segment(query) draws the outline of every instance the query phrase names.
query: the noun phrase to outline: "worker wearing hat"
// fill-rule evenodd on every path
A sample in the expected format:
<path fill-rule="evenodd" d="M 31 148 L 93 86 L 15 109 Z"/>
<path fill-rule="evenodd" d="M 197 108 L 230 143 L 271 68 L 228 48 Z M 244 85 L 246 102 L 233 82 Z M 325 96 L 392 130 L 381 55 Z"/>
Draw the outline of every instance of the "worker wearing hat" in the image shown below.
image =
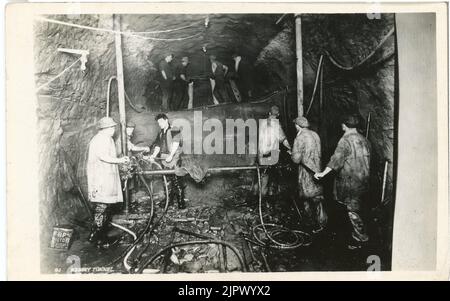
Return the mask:
<path fill-rule="evenodd" d="M 136 126 L 137 125 L 133 122 L 131 121 L 128 121 L 126 125 L 127 141 L 128 152 L 150 152 L 150 147 L 146 146 L 140 146 L 136 145 L 131 142 Z"/>
<path fill-rule="evenodd" d="M 294 122 L 297 132 L 293 145 L 291 156 L 292 161 L 298 165 L 298 197 L 303 203 L 304 209 L 309 218 L 309 221 L 312 227 L 312 231 L 316 233 L 322 230 L 325 226 L 327 220 L 327 216 L 323 208 L 323 190 L 321 184 L 314 179 L 314 174 L 321 169 L 321 144 L 320 139 L 316 132 L 309 129 L 309 122 L 306 117 L 301 116 L 294 119 Z"/>
<path fill-rule="evenodd" d="M 282 128 L 278 119 L 280 114 L 279 106 L 274 105 L 269 110 L 267 119 L 260 122 L 259 130 L 258 149 L 258 160 L 260 165 L 276 165 L 278 162 L 280 151 L 280 144 L 283 144 L 290 154 L 291 147 Z M 266 168 L 261 177 L 261 192 L 263 196 L 274 194 L 278 189 L 277 181 L 280 177 L 276 173 L 278 169 L 272 168 Z"/>
<path fill-rule="evenodd" d="M 335 151 L 326 167 L 324 171 L 315 174 L 316 179 L 321 179 L 333 170 L 336 174 L 334 189 L 334 195 L 337 201 L 345 206 L 353 228 L 351 237 L 348 245 L 349 249 L 359 248 L 368 241 L 369 237 L 366 232 L 366 228 L 362 214 L 364 205 L 363 198 L 368 189 L 370 166 L 370 148 L 368 140 L 357 131 L 359 120 L 358 116 L 351 115 L 344 118 L 341 126 L 344 133 L 342 137 L 339 141 Z"/>
<path fill-rule="evenodd" d="M 133 136 L 135 132 L 136 125 L 133 121 L 128 121 L 126 125 L 127 143 L 127 148 L 129 156 L 139 153 L 150 153 L 150 146 L 141 146 L 137 145 L 132 142 Z M 132 178 L 128 180 L 127 185 L 129 192 L 130 199 L 134 201 L 136 191 L 139 186 L 139 183 L 134 172 Z M 121 139 L 117 139 L 117 145 L 118 153 L 122 155 Z"/>
<path fill-rule="evenodd" d="M 110 117 L 103 117 L 98 123 L 98 132 L 91 140 L 89 144 L 87 165 L 88 199 L 95 205 L 94 214 L 94 222 L 92 230 L 89 236 L 89 241 L 97 243 L 101 246 L 107 247 L 108 245 L 106 233 L 110 218 L 111 212 L 111 205 L 123 202 L 123 199 L 120 179 L 118 165 L 129 162 L 129 157 L 124 157 L 118 158 L 114 142 L 113 137 L 117 123 Z"/>
<path fill-rule="evenodd" d="M 161 106 L 162 110 L 169 110 L 169 103 L 172 97 L 173 91 L 173 82 L 175 79 L 175 74 L 171 63 L 174 57 L 173 53 L 168 52 L 164 54 L 164 59 L 160 62 L 159 67 L 161 78 L 162 100 Z"/>
<path fill-rule="evenodd" d="M 268 113 L 268 118 L 265 120 L 268 122 L 262 122 L 260 125 L 259 130 L 258 153 L 261 158 L 269 158 L 269 155 L 273 152 L 279 152 L 279 144 L 283 144 L 289 152 L 292 149 L 281 126 L 279 122 L 280 111 L 278 106 L 274 105 L 270 109 Z M 278 156 L 275 158 L 271 157 L 277 161 Z M 273 162 L 274 165 L 277 162 Z"/>

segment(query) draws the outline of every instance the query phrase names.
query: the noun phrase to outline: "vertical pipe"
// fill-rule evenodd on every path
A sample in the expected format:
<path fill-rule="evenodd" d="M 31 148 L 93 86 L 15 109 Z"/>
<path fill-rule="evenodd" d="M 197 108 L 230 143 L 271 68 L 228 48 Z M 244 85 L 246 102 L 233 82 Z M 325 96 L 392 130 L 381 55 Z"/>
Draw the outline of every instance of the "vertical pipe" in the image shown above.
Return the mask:
<path fill-rule="evenodd" d="M 324 157 L 323 155 L 325 151 L 326 151 L 328 146 L 327 141 L 327 134 L 325 118 L 324 105 L 323 79 L 323 76 L 325 61 L 322 61 L 322 64 L 320 69 L 319 86 L 319 134 L 321 141 L 321 143 L 322 161 Z"/>
<path fill-rule="evenodd" d="M 284 127 L 285 129 L 289 129 L 289 122 L 291 119 L 291 118 L 289 115 L 288 117 L 289 113 L 287 106 L 288 101 L 287 100 L 288 89 L 287 86 L 284 92 L 283 99 L 283 113 Z"/>
<path fill-rule="evenodd" d="M 108 81 L 107 92 L 106 112 L 106 117 L 109 117 L 110 115 L 110 101 L 111 85 L 113 80 L 114 80 L 118 78 L 115 76 L 111 76 Z"/>
<path fill-rule="evenodd" d="M 319 72 L 320 72 L 319 87 L 319 121 L 320 127 L 322 127 L 323 115 L 323 65 L 323 61 L 321 61 Z M 323 59 L 323 56 L 321 56 L 321 59 Z"/>
<path fill-rule="evenodd" d="M 297 72 L 297 98 L 298 116 L 303 116 L 303 70 L 302 47 L 302 41 L 301 22 L 301 18 L 298 13 L 295 17 L 295 28 L 296 42 Z"/>
<path fill-rule="evenodd" d="M 115 37 L 116 63 L 117 71 L 118 94 L 119 108 L 120 130 L 120 136 L 122 148 L 122 152 L 124 155 L 128 155 L 127 141 L 126 128 L 126 122 L 125 99 L 124 79 L 123 70 L 123 63 L 121 34 L 116 32 Z M 113 14 L 114 30 L 119 31 L 121 30 L 121 22 L 120 15 Z M 124 209 L 125 213 L 128 213 L 129 207 L 129 198 L 128 189 L 125 185 L 125 192 Z"/>

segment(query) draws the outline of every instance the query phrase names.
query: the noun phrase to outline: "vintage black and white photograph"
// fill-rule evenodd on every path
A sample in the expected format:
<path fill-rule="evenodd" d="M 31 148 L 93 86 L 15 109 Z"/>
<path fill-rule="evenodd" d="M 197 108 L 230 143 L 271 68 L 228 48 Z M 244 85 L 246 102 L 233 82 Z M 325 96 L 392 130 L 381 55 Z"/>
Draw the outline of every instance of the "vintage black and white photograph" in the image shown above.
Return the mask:
<path fill-rule="evenodd" d="M 31 20 L 32 30 L 32 79 L 35 98 L 37 195 L 28 201 L 38 206 L 38 225 L 29 229 L 39 234 L 34 240 L 39 249 L 39 273 L 43 275 L 174 274 L 276 273 L 291 272 L 342 272 L 391 271 L 398 241 L 398 215 L 409 211 L 407 201 L 398 206 L 398 184 L 409 175 L 398 172 L 399 162 L 412 168 L 415 161 L 402 161 L 401 148 L 409 141 L 399 140 L 399 118 L 407 116 L 400 108 L 406 106 L 417 108 L 413 99 L 403 100 L 405 84 L 412 93 L 417 86 L 412 78 L 424 70 L 436 73 L 436 14 L 383 12 L 376 8 L 357 12 L 309 13 L 248 11 L 225 13 L 201 11 L 154 13 L 147 9 L 140 12 L 80 13 L 73 11 L 34 14 Z M 428 170 L 437 170 L 437 146 L 427 143 Z M 437 138 L 426 123 L 418 133 L 426 141 Z M 422 46 L 423 59 L 410 65 L 417 42 Z M 416 96 L 438 98 L 434 87 Z M 437 210 L 436 194 L 430 194 L 430 210 Z M 427 215 L 407 216 L 413 225 Z M 436 87 L 436 77 L 429 77 L 428 86 Z M 437 101 L 428 103 L 429 110 L 436 110 Z M 13 230 L 26 221 L 14 220 Z M 32 122 L 20 117 L 9 122 Z M 436 253 L 429 262 L 439 263 Z M 24 243 L 33 236 L 22 237 Z M 16 239 L 14 246 L 22 251 Z"/>

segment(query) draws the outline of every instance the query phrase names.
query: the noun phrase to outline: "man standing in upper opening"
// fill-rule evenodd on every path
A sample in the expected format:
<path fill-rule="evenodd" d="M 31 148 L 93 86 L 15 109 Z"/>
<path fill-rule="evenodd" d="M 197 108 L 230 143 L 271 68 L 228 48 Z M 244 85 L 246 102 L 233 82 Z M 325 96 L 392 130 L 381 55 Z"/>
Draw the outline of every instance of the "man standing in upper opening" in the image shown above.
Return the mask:
<path fill-rule="evenodd" d="M 336 200 L 346 206 L 347 212 L 353 228 L 352 233 L 352 239 L 348 246 L 351 249 L 359 248 L 368 241 L 369 237 L 366 231 L 366 226 L 362 217 L 363 208 L 364 204 L 362 199 L 368 190 L 370 166 L 370 154 L 369 143 L 367 139 L 357 131 L 359 120 L 357 116 L 348 116 L 341 125 L 344 132 L 344 134 L 339 141 L 336 149 L 327 166 L 324 171 L 315 174 L 316 179 L 320 179 L 333 170 L 337 173 L 335 181 L 334 190 Z"/>
<path fill-rule="evenodd" d="M 162 105 L 162 110 L 169 110 L 169 103 L 172 97 L 173 89 L 173 82 L 175 78 L 172 65 L 171 63 L 173 59 L 173 54 L 167 53 L 164 58 L 159 65 L 159 69 L 161 76 L 162 101 L 161 107 Z"/>
<path fill-rule="evenodd" d="M 231 79 L 236 81 L 237 86 L 242 102 L 248 101 L 252 96 L 252 86 L 251 84 L 252 76 L 250 72 L 250 67 L 246 61 L 240 54 L 235 53 L 232 57 L 234 62 L 231 74 Z"/>
<path fill-rule="evenodd" d="M 94 218 L 94 224 L 89 237 L 89 242 L 96 242 L 100 245 L 107 246 L 107 239 L 106 234 L 107 228 L 111 215 L 111 205 L 118 203 L 122 203 L 123 199 L 118 164 L 129 163 L 129 157 L 117 158 L 116 148 L 112 137 L 114 136 L 116 123 L 111 117 L 104 117 L 99 121 L 98 126 L 99 132 L 90 140 L 87 164 L 88 198 L 95 205 Z"/>
<path fill-rule="evenodd" d="M 185 108 L 192 109 L 193 105 L 193 95 L 194 83 L 192 79 L 191 80 L 192 75 L 191 66 L 189 60 L 190 59 L 186 56 L 181 59 L 181 65 L 177 69 L 177 77 L 176 81 L 177 85 L 177 89 L 176 95 L 177 101 L 175 101 L 173 108 L 176 110 Z"/>
<path fill-rule="evenodd" d="M 163 159 L 162 164 L 166 169 L 171 169 L 181 165 L 182 141 L 182 137 L 180 129 L 171 126 L 167 115 L 163 114 L 158 114 L 155 119 L 158 123 L 160 130 L 154 143 L 154 149 L 152 154 L 148 159 L 152 162 L 156 157 Z M 183 209 L 186 208 L 184 194 L 184 184 L 182 181 L 182 177 L 175 175 L 171 177 L 171 202 L 175 197 L 179 209 Z"/>
<path fill-rule="evenodd" d="M 258 153 L 258 157 L 260 165 L 274 165 L 278 162 L 280 150 L 280 144 L 283 144 L 290 154 L 291 148 L 278 119 L 280 114 L 278 106 L 275 105 L 270 108 L 268 115 L 268 119 L 260 124 L 259 130 Z M 279 176 L 274 168 L 266 168 L 261 177 L 261 192 L 263 196 L 272 195 L 278 188 L 276 183 L 275 183 Z"/>
<path fill-rule="evenodd" d="M 225 103 L 230 99 L 226 86 L 225 80 L 228 70 L 228 66 L 224 65 L 217 60 L 215 55 L 210 55 L 211 69 L 211 76 L 210 78 L 214 104 Z"/>
<path fill-rule="evenodd" d="M 297 117 L 294 121 L 297 132 L 297 135 L 294 141 L 291 158 L 294 163 L 299 164 L 298 169 L 298 195 L 304 206 L 306 212 L 312 222 L 313 232 L 317 233 L 324 228 L 327 220 L 327 216 L 322 206 L 323 198 L 323 191 L 322 187 L 314 177 L 314 172 L 321 170 L 321 145 L 319 136 L 313 131 L 309 129 L 309 121 L 304 117 Z"/>

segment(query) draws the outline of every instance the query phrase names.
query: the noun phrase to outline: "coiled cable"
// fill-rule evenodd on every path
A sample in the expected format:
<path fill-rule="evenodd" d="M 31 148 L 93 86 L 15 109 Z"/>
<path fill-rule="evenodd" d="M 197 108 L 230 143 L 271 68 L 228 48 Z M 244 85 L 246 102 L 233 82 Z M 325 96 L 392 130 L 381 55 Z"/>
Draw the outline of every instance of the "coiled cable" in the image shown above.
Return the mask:
<path fill-rule="evenodd" d="M 255 225 L 252 230 L 253 235 L 256 241 L 261 244 L 265 246 L 270 248 L 281 249 L 294 249 L 303 246 L 307 246 L 311 244 L 311 237 L 309 234 L 299 230 L 293 230 L 280 225 L 272 224 L 266 224 L 264 221 L 262 209 L 262 204 L 261 175 L 260 170 L 258 165 L 256 169 L 258 180 L 258 188 L 259 192 L 258 197 L 258 204 L 260 224 Z M 274 238 L 288 234 L 293 237 L 292 241 L 284 242 Z M 263 241 L 258 234 L 262 230 L 269 241 Z M 268 228 L 271 228 L 269 232 Z"/>

